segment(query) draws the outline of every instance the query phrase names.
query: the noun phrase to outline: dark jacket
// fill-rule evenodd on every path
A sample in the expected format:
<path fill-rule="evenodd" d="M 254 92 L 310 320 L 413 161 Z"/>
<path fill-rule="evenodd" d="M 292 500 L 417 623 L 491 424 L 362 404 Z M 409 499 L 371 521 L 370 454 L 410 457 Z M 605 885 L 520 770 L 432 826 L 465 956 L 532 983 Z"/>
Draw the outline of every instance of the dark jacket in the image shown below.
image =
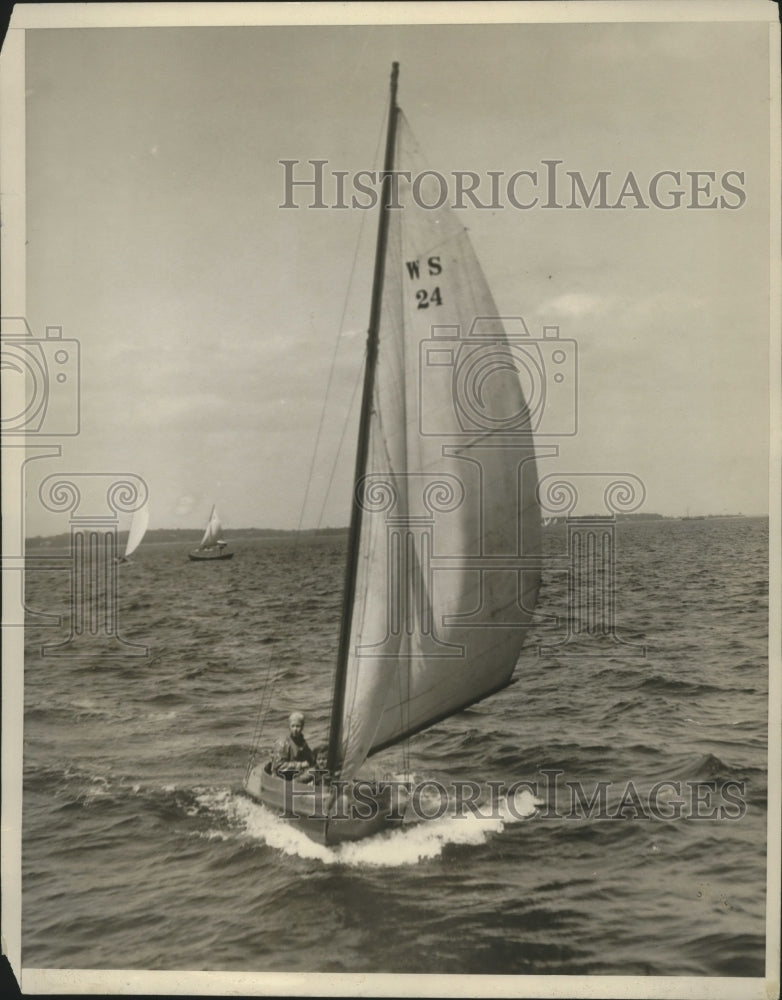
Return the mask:
<path fill-rule="evenodd" d="M 312 767 L 315 762 L 313 753 L 303 736 L 298 744 L 294 741 L 291 735 L 287 733 L 286 737 L 282 737 L 275 743 L 272 761 L 272 768 L 275 773 L 281 769 L 286 770 L 296 770 L 292 768 L 285 768 L 286 764 L 295 763 L 305 763 Z"/>

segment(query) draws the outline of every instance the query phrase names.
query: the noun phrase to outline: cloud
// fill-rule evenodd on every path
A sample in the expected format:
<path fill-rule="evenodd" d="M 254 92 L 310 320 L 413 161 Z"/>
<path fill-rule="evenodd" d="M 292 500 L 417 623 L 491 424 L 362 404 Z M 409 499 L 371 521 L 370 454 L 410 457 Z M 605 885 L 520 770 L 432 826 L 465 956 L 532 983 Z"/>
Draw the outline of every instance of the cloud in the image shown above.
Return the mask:
<path fill-rule="evenodd" d="M 570 318 L 597 314 L 606 310 L 611 306 L 611 298 L 594 293 L 582 292 L 569 292 L 551 299 L 543 301 L 536 310 L 537 315 L 548 318 L 557 313 Z"/>
<path fill-rule="evenodd" d="M 177 517 L 182 517 L 186 516 L 194 509 L 196 502 L 195 498 L 189 495 L 183 495 L 178 498 L 173 514 Z"/>

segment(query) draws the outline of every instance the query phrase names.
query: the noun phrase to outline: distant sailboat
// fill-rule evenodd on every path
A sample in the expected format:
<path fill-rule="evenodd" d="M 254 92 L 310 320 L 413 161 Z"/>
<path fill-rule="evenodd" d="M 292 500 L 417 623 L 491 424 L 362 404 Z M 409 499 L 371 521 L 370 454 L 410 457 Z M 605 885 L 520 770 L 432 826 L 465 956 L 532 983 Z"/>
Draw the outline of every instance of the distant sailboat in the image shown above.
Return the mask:
<path fill-rule="evenodd" d="M 226 550 L 227 542 L 221 539 L 222 527 L 217 513 L 216 506 L 213 505 L 209 519 L 207 523 L 204 535 L 198 547 L 187 554 L 191 561 L 204 561 L 225 560 L 233 558 L 234 553 Z"/>
<path fill-rule="evenodd" d="M 149 507 L 145 503 L 139 510 L 135 511 L 132 517 L 124 554 L 116 560 L 121 563 L 128 562 L 130 556 L 140 545 L 147 530 L 149 521 Z"/>
<path fill-rule="evenodd" d="M 401 821 L 403 812 L 384 783 L 360 786 L 365 759 L 451 716 L 509 685 L 537 599 L 541 522 L 529 413 L 503 324 L 461 221 L 447 207 L 428 209 L 407 198 L 402 211 L 389 212 L 391 171 L 397 170 L 401 193 L 410 194 L 409 177 L 421 177 L 415 141 L 395 101 L 398 64 L 394 66 L 359 430 L 341 624 L 329 728 L 327 776 L 341 781 L 313 789 L 277 774 L 255 745 L 243 783 L 248 794 L 325 845 L 360 839 Z M 452 555 L 439 575 L 432 564 L 439 552 Z"/>

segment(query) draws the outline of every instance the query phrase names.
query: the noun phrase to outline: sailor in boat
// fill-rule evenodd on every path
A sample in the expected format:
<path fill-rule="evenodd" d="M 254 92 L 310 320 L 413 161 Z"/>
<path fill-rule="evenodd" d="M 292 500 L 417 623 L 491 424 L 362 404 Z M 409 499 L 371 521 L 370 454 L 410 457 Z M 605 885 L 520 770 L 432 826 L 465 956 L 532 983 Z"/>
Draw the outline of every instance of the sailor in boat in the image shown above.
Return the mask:
<path fill-rule="evenodd" d="M 293 711 L 289 717 L 289 732 L 285 737 L 281 737 L 275 745 L 272 760 L 272 771 L 280 776 L 288 779 L 315 765 L 315 757 L 303 734 L 305 716 L 299 711 Z"/>
<path fill-rule="evenodd" d="M 327 765 L 328 753 L 328 747 L 325 745 L 320 745 L 315 748 L 314 754 L 315 758 L 315 764 L 302 772 L 297 776 L 296 780 L 303 784 L 312 784 L 315 786 L 322 786 L 328 784 L 328 769 Z"/>

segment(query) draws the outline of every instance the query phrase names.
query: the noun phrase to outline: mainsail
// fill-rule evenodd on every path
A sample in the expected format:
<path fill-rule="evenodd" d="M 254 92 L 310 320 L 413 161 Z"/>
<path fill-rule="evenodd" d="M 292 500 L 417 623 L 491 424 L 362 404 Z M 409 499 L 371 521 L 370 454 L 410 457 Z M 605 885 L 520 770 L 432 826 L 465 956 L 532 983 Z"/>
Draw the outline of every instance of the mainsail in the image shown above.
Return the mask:
<path fill-rule="evenodd" d="M 360 511 L 349 636 L 332 724 L 338 734 L 329 759 L 345 779 L 353 775 L 369 754 L 392 745 L 505 686 L 510 680 L 534 609 L 539 581 L 540 513 L 536 497 L 537 478 L 529 415 L 520 382 L 523 352 L 514 341 L 528 334 L 520 319 L 510 342 L 463 225 L 443 201 L 440 176 L 424 169 L 415 140 L 392 95 L 390 138 L 400 209 L 385 209 L 387 232 L 378 242 L 382 275 L 371 405 L 364 408 L 369 423 L 365 467 L 355 486 Z"/>
<path fill-rule="evenodd" d="M 145 503 L 139 510 L 135 511 L 132 517 L 128 537 L 124 554 L 124 559 L 127 559 L 139 546 L 146 532 L 149 521 L 149 507 Z"/>
<path fill-rule="evenodd" d="M 215 546 L 220 539 L 222 527 L 214 504 L 206 527 L 205 532 L 200 544 L 199 548 L 207 548 Z"/>

